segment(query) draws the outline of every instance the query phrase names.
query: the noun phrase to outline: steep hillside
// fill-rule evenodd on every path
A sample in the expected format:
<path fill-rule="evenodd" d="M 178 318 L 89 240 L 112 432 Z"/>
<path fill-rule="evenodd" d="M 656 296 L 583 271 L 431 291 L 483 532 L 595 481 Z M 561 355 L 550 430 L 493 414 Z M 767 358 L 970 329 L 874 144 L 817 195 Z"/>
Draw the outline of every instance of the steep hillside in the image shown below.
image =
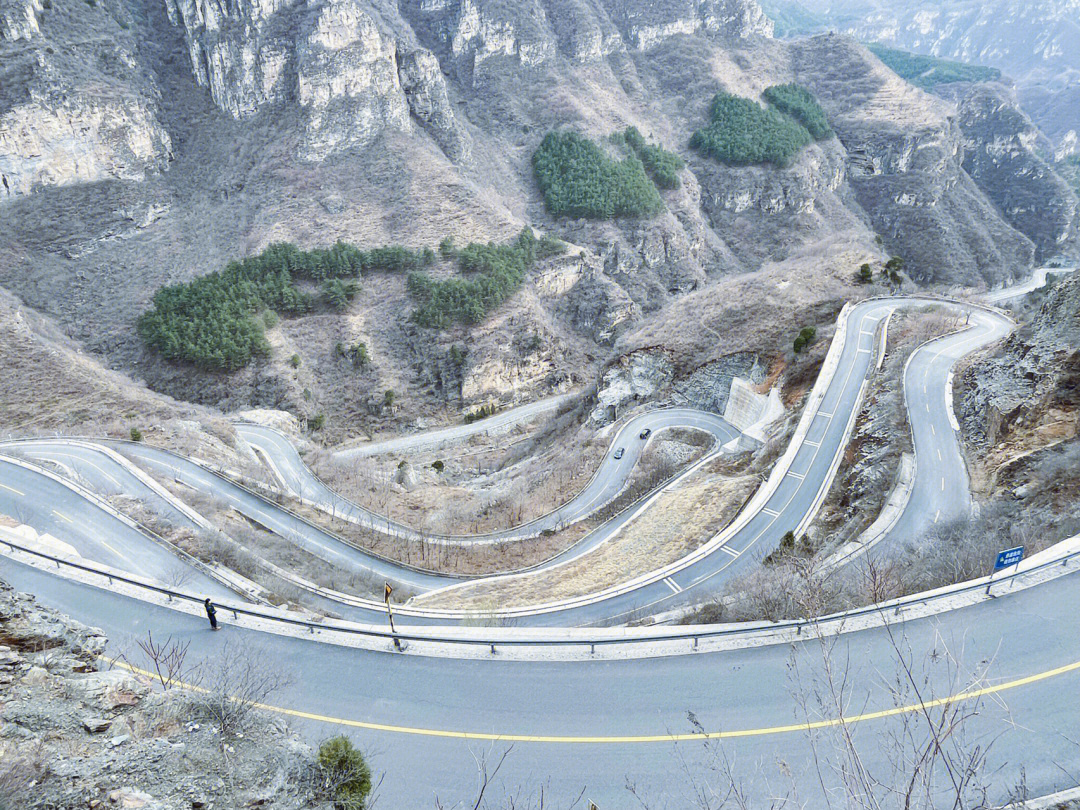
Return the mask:
<path fill-rule="evenodd" d="M 958 379 L 957 403 L 974 491 L 985 501 L 989 520 L 1014 527 L 1022 543 L 1033 537 L 1042 542 L 1064 538 L 1080 530 L 1080 485 L 1075 474 L 1080 462 L 1080 287 L 1080 276 L 1070 276 L 1056 283 L 1050 291 L 1032 293 L 1035 316 L 987 357 L 969 364 Z"/>
<path fill-rule="evenodd" d="M 618 334 L 664 324 L 671 305 L 727 276 L 783 265 L 794 284 L 821 291 L 815 258 L 828 246 L 864 261 L 900 255 L 911 278 L 920 283 L 994 285 L 1028 271 L 1036 251 L 1062 233 L 993 195 L 965 153 L 966 135 L 954 105 L 909 86 L 853 40 L 831 35 L 790 43 L 772 39 L 772 24 L 753 0 L 690 0 L 661 4 L 639 0 L 460 0 L 437 4 L 372 0 L 106 0 L 45 8 L 33 0 L 6 0 L 0 56 L 5 72 L 1 97 L 0 163 L 7 185 L 0 207 L 0 284 L 57 319 L 66 331 L 111 365 L 178 397 L 229 408 L 272 405 L 309 417 L 325 414 L 332 434 L 382 431 L 403 420 L 425 420 L 494 400 L 506 404 L 593 382 L 615 354 Z M 389 243 L 433 249 L 447 236 L 457 243 L 510 239 L 528 223 L 571 244 L 567 256 L 538 263 L 523 289 L 476 327 L 423 328 L 410 318 L 415 304 L 400 273 L 366 272 L 361 291 L 343 311 L 282 318 L 268 333 L 271 355 L 231 374 L 203 372 L 164 360 L 144 347 L 133 327 L 158 287 L 215 271 L 280 239 L 315 248 L 343 239 L 365 249 Z M 685 162 L 677 188 L 660 190 L 666 210 L 652 218 L 601 221 L 552 217 L 532 176 L 532 153 L 551 129 L 573 128 L 618 157 L 608 136 L 631 125 Z M 834 134 L 809 143 L 784 167 L 727 165 L 688 146 L 721 91 L 757 101 L 767 87 L 795 82 L 816 96 Z M 743 305 L 783 343 L 791 325 L 752 293 Z M 373 362 L 357 375 L 335 349 L 360 342 L 370 349 Z M 998 166 L 993 183 L 1031 174 L 1029 164 Z M 1030 177 L 1030 195 L 1040 206 L 1058 190 Z M 41 140 L 57 116 L 65 116 L 66 139 Z M 60 171 L 72 145 L 89 156 Z M 78 95 L 86 82 L 107 90 L 92 99 Z M 435 268 L 438 278 L 459 278 L 451 262 Z M 392 413 L 380 406 L 388 389 L 396 393 Z M 100 112 L 108 98 L 128 112 Z M 716 352 L 688 359 L 689 372 Z M 105 127 L 79 123 L 99 113 Z M 846 278 L 858 265 L 833 270 Z"/>
<path fill-rule="evenodd" d="M 967 84 L 950 84 L 938 88 L 938 93 L 956 102 L 964 149 L 963 167 L 1013 227 L 1029 236 L 1035 243 L 1038 261 L 1049 260 L 1063 251 L 1075 250 L 1078 205 L 1076 193 L 1043 156 L 1050 153 L 1045 138 L 1018 104 L 1013 91 L 1000 82 Z"/>
<path fill-rule="evenodd" d="M 965 432 L 974 446 L 984 448 L 1024 439 L 1031 447 L 1040 447 L 1062 439 L 1075 437 L 1080 406 L 1080 276 L 1070 276 L 1057 283 L 1030 322 L 1008 339 L 993 355 L 970 367 L 965 376 L 964 411 L 967 415 Z"/>
<path fill-rule="evenodd" d="M 1080 4 L 1075 0 L 1041 0 L 1019 3 L 1009 0 L 951 0 L 943 3 L 932 0 L 769 0 L 764 4 L 771 15 L 785 21 L 788 33 L 804 33 L 830 29 L 846 32 L 860 39 L 971 64 L 997 67 L 1018 81 L 1022 102 L 1041 128 L 1053 141 L 1061 155 L 1077 151 L 1080 128 L 1080 53 L 1075 46 L 1080 39 Z"/>

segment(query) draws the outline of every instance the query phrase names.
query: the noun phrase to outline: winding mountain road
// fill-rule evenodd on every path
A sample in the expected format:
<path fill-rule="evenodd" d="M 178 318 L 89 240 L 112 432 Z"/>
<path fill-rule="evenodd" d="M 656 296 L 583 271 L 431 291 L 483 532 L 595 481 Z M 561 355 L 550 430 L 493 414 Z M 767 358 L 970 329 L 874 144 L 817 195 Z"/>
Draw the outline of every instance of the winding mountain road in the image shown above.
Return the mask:
<path fill-rule="evenodd" d="M 739 431 L 717 414 L 686 408 L 668 408 L 645 413 L 628 420 L 618 431 L 594 476 L 580 492 L 553 512 L 514 528 L 476 535 L 460 536 L 431 533 L 422 534 L 409 527 L 372 512 L 336 493 L 315 476 L 285 435 L 269 427 L 247 423 L 236 423 L 237 434 L 259 453 L 275 476 L 289 492 L 338 517 L 392 536 L 439 541 L 445 544 L 462 545 L 494 544 L 536 537 L 544 531 L 565 527 L 589 516 L 611 501 L 626 485 L 647 444 L 639 435 L 645 428 L 655 433 L 672 428 L 693 428 L 712 435 L 716 452 L 721 446 L 739 437 Z M 621 458 L 615 459 L 615 448 L 625 450 Z"/>
<path fill-rule="evenodd" d="M 459 425 L 435 429 L 396 438 L 362 443 L 352 447 L 339 449 L 333 453 L 336 458 L 342 460 L 392 453 L 432 450 L 461 441 L 473 435 L 503 433 L 519 425 L 559 410 L 563 405 L 572 401 L 576 394 L 571 392 L 547 398 L 506 410 L 467 425 Z"/>
<path fill-rule="evenodd" d="M 227 638 L 241 640 L 296 677 L 271 703 L 316 738 L 345 730 L 377 752 L 374 765 L 387 774 L 381 797 L 391 807 L 431 806 L 435 794 L 450 802 L 469 798 L 475 788 L 474 753 L 488 750 L 495 759 L 512 743 L 497 791 L 536 791 L 543 784 L 549 799 L 570 801 L 582 790 L 601 807 L 630 805 L 627 783 L 678 808 L 690 802 L 687 771 L 708 779 L 716 750 L 703 743 L 698 729 L 721 734 L 733 773 L 752 802 L 766 801 L 783 791 L 783 768 L 804 787 L 800 798 L 815 806 L 840 784 L 834 767 L 815 774 L 813 763 L 830 756 L 835 717 L 800 713 L 791 695 L 820 693 L 827 679 L 821 643 L 813 640 L 704 653 L 590 662 L 470 660 L 389 655 L 239 627 L 213 635 L 198 617 L 55 575 L 0 553 L 0 576 L 70 615 L 107 631 L 111 654 L 131 653 L 131 639 L 150 630 L 191 642 L 190 657 L 213 659 Z M 880 774 L 890 772 L 890 741 L 933 706 L 984 701 L 965 727 L 966 741 L 991 746 L 986 770 L 995 777 L 991 800 L 1001 800 L 1022 775 L 1032 795 L 1072 786 L 1080 728 L 1080 630 L 1071 610 L 1080 591 L 1075 565 L 1048 582 L 923 619 L 919 618 L 836 636 L 831 660 L 843 668 L 844 693 L 838 697 L 860 746 L 860 761 Z M 751 566 L 789 530 L 799 530 L 810 519 L 835 475 L 868 373 L 877 360 L 875 337 L 889 313 L 909 300 L 870 300 L 851 307 L 825 383 L 811 396 L 792 444 L 745 512 L 713 541 L 676 565 L 579 602 L 534 608 L 517 621 L 559 625 L 617 621 L 642 607 L 651 612 L 714 589 L 726 576 Z M 957 359 L 1006 335 L 1012 323 L 991 311 L 972 309 L 970 328 L 925 345 L 911 356 L 904 382 L 918 466 L 912 499 L 890 537 L 900 538 L 966 509 L 969 499 L 948 399 L 950 373 Z M 0 456 L 0 510 L 74 545 L 84 557 L 122 569 L 131 564 L 155 579 L 165 578 L 176 559 L 123 522 L 49 475 Z M 380 562 L 186 459 L 143 445 L 109 443 L 138 464 L 225 500 L 242 513 L 327 560 L 381 574 Z M 0 450 L 67 469 L 102 490 L 139 494 L 129 470 L 65 439 L 7 443 Z M 895 688 L 898 658 L 913 659 L 920 693 Z M 393 570 L 427 594 L 447 585 L 447 578 Z M 270 441 L 263 443 L 278 465 L 294 463 Z M 986 666 L 986 679 L 972 687 L 967 675 Z M 402 610 L 404 620 L 431 622 L 430 616 Z M 202 592 L 220 594 L 214 581 L 193 584 Z M 802 725 L 809 719 L 820 726 L 813 735 Z"/>
<path fill-rule="evenodd" d="M 657 613 L 710 595 L 729 577 L 748 570 L 777 545 L 786 531 L 801 531 L 815 513 L 835 475 L 867 377 L 877 360 L 875 336 L 895 307 L 943 303 L 914 299 L 874 299 L 853 306 L 843 319 L 844 334 L 830 352 L 830 373 L 816 386 L 795 438 L 766 484 L 732 524 L 705 545 L 675 563 L 587 596 L 535 605 L 490 611 L 492 616 L 538 626 L 612 624 L 643 614 Z M 918 469 L 913 497 L 889 539 L 908 536 L 944 515 L 952 517 L 967 505 L 966 473 L 956 442 L 946 395 L 952 366 L 958 358 L 1001 337 L 1011 329 L 1011 321 L 991 311 L 971 307 L 971 327 L 921 347 L 912 356 L 905 379 L 907 402 L 915 434 Z M 141 443 L 101 441 L 148 469 L 226 503 L 244 516 L 342 570 L 392 582 L 417 597 L 398 611 L 402 623 L 458 623 L 466 613 L 440 606 L 443 594 L 472 585 L 454 577 L 419 571 L 372 556 L 244 488 L 177 454 Z M 637 416 L 622 427 L 610 446 L 628 448 L 622 460 L 615 460 L 610 450 L 592 483 L 558 512 L 540 519 L 546 527 L 587 514 L 620 491 L 644 445 L 636 436 L 643 427 L 691 426 L 710 431 L 720 444 L 738 435 L 721 417 L 687 409 L 664 409 Z M 299 492 L 336 513 L 352 514 L 357 521 L 382 519 L 337 496 L 311 473 L 290 443 L 276 431 L 244 425 L 238 429 Z M 132 490 L 129 474 L 95 455 L 92 447 L 67 448 L 65 439 L 25 441 L 0 445 L 0 452 L 18 452 L 28 458 L 67 464 L 100 490 Z M 553 570 L 608 541 L 649 505 L 646 500 L 612 518 L 562 554 L 530 571 L 501 577 L 527 577 Z M 360 601 L 334 611 L 353 620 L 375 622 L 385 615 L 379 603 Z M 504 541 L 534 533 L 536 525 L 494 535 Z M 89 557 L 111 565 L 116 561 L 94 556 L 90 547 Z M 403 533 L 412 531 L 395 523 L 391 528 Z M 491 542 L 491 536 L 463 542 Z"/>

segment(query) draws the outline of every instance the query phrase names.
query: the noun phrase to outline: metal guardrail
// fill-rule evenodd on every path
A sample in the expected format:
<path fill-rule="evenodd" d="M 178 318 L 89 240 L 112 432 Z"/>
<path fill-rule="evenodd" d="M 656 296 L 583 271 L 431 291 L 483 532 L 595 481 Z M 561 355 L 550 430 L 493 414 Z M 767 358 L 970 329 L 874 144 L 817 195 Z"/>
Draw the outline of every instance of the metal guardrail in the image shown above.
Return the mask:
<path fill-rule="evenodd" d="M 875 614 L 882 615 L 890 612 L 899 616 L 905 608 L 987 588 L 987 579 L 970 580 L 959 586 L 928 594 L 918 594 L 883 603 L 811 619 L 786 620 L 752 628 L 732 627 L 653 634 L 643 633 L 637 636 L 534 639 L 518 638 L 473 638 L 425 633 L 393 632 L 373 627 L 338 625 L 269 613 L 246 607 L 215 603 L 219 608 L 232 613 L 234 619 L 241 615 L 290 626 L 307 628 L 312 634 L 320 630 L 398 642 L 408 641 L 490 647 L 492 655 L 498 647 L 589 647 L 593 653 L 596 646 L 673 641 L 692 641 L 692 649 L 697 649 L 699 640 L 745 635 L 766 630 L 794 630 L 800 636 L 803 629 Z M 118 581 L 166 596 L 168 601 L 179 600 L 202 606 L 203 598 L 115 573 L 103 571 L 92 566 L 64 559 L 40 550 L 29 548 L 5 538 L 0 538 L 0 545 L 53 562 L 59 570 L 64 566 L 105 578 L 111 586 Z M 1000 577 L 992 582 L 997 585 L 1055 567 L 1067 567 L 1072 559 L 1080 558 L 1080 548 L 1063 556 Z"/>

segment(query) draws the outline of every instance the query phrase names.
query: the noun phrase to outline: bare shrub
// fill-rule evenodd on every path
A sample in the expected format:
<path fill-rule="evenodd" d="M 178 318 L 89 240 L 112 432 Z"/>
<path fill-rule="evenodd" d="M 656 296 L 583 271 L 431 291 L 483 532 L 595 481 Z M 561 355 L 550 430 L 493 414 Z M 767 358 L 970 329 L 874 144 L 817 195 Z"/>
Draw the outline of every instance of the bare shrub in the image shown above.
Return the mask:
<path fill-rule="evenodd" d="M 874 724 L 872 733 L 857 733 L 856 707 L 864 705 L 867 698 L 849 677 L 853 664 L 841 634 L 818 635 L 815 640 L 793 648 L 788 665 L 789 691 L 809 749 L 808 770 L 794 769 L 784 759 L 747 766 L 737 762 L 722 740 L 708 734 L 720 729 L 706 729 L 692 711 L 686 714 L 691 727 L 702 736 L 703 757 L 686 757 L 683 742 L 675 745 L 675 755 L 688 795 L 686 805 L 705 810 L 755 807 L 767 795 L 766 807 L 820 807 L 839 810 L 928 810 L 939 807 L 986 807 L 995 773 L 986 764 L 993 741 L 968 729 L 971 719 L 986 712 L 985 700 L 977 693 L 987 682 L 988 661 L 970 670 L 963 663 L 962 648 L 956 655 L 946 644 L 916 656 L 906 636 L 887 624 L 886 637 L 892 659 L 879 674 L 887 694 L 887 704 L 895 713 L 885 722 Z M 628 780 L 627 789 L 643 809 L 650 806 L 644 790 Z M 970 696 L 963 700 L 946 699 L 962 693 Z"/>
<path fill-rule="evenodd" d="M 151 631 L 148 630 L 146 640 L 140 639 L 136 642 L 153 669 L 163 689 L 168 690 L 173 686 L 184 682 L 187 671 L 185 664 L 190 641 L 181 641 L 170 636 L 163 641 L 155 642 Z"/>
<path fill-rule="evenodd" d="M 252 713 L 269 698 L 289 685 L 291 677 L 279 667 L 279 662 L 269 658 L 263 651 L 229 639 L 224 642 L 214 658 L 204 660 L 199 669 L 193 703 L 215 726 L 222 736 L 233 736 L 243 731 L 248 724 Z"/>
<path fill-rule="evenodd" d="M 0 760 L 0 810 L 21 810 L 34 782 L 36 777 L 34 768 L 25 757 L 5 754 Z"/>

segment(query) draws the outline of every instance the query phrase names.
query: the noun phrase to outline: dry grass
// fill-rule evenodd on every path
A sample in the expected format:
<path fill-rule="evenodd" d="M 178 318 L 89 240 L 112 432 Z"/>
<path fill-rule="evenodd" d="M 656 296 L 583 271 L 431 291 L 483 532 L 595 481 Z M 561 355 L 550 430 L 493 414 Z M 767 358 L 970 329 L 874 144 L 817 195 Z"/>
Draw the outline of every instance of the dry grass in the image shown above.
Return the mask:
<path fill-rule="evenodd" d="M 516 571 L 543 563 L 571 546 L 611 517 L 701 457 L 709 449 L 696 431 L 674 432 L 649 444 L 622 492 L 612 501 L 588 518 L 562 530 L 527 539 L 472 546 L 448 546 L 434 540 L 407 540 L 382 534 L 333 517 L 324 512 L 302 504 L 295 498 L 278 494 L 277 500 L 317 525 L 382 558 L 435 572 L 465 576 L 485 576 Z"/>
<path fill-rule="evenodd" d="M 441 594 L 419 597 L 412 602 L 417 606 L 486 610 L 524 606 L 584 595 L 623 582 L 677 560 L 698 547 L 718 532 L 733 518 L 760 481 L 754 474 L 734 474 L 732 462 L 721 459 L 711 463 L 659 497 L 645 513 L 612 539 L 585 555 L 564 565 L 532 575 L 528 574 L 500 581 L 482 581 Z"/>
<path fill-rule="evenodd" d="M 120 374 L 107 369 L 97 360 L 84 354 L 52 322 L 24 306 L 12 295 L 0 289 L 0 366 L 3 370 L 5 383 L 0 389 L 0 424 L 4 431 L 19 435 L 45 434 L 57 430 L 127 438 L 132 427 L 139 427 L 147 438 L 160 434 L 187 432 L 196 442 L 223 448 L 231 441 L 233 432 L 228 422 L 209 410 L 151 392 Z"/>
<path fill-rule="evenodd" d="M 305 460 L 331 488 L 369 510 L 431 534 L 454 535 L 478 534 L 517 526 L 553 512 L 573 498 L 591 480 L 609 447 L 609 437 L 597 437 L 593 429 L 581 424 L 581 403 L 557 414 L 499 436 L 475 435 L 460 445 L 433 451 L 340 461 L 321 451 L 307 452 Z M 392 483 L 402 462 L 408 463 L 414 483 L 407 487 Z M 445 467 L 440 474 L 431 465 L 440 460 Z"/>

